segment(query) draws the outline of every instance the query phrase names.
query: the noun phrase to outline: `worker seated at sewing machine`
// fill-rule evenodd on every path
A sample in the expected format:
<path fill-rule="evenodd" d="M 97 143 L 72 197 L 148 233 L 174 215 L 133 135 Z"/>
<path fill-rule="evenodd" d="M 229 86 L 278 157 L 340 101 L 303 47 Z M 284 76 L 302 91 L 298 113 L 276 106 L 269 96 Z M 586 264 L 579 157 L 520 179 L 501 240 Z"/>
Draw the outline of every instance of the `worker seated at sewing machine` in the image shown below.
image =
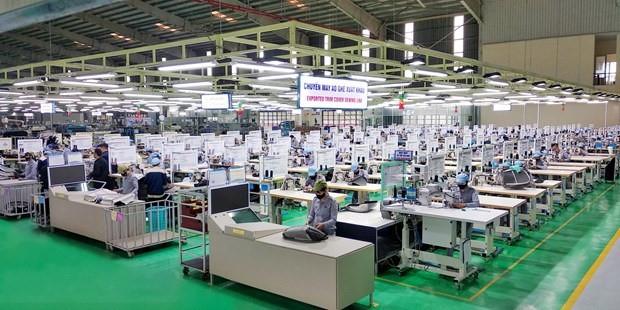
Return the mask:
<path fill-rule="evenodd" d="M 456 187 L 453 187 L 449 196 L 448 203 L 449 207 L 460 209 L 467 208 L 479 208 L 480 204 L 478 194 L 476 190 L 468 185 L 469 181 L 469 174 L 461 173 L 456 176 Z M 466 223 L 466 236 L 460 236 L 461 232 L 461 223 L 458 221 L 456 230 L 458 235 L 462 238 L 471 239 L 473 224 L 471 223 Z M 447 256 L 453 256 L 453 252 L 454 248 L 447 248 Z"/>
<path fill-rule="evenodd" d="M 318 169 L 314 167 L 309 167 L 308 170 L 308 177 L 305 181 L 304 189 L 303 187 L 304 192 L 313 192 L 314 185 L 315 185 L 317 181 L 322 180 L 324 180 L 324 177 L 318 173 Z"/>
<path fill-rule="evenodd" d="M 551 144 L 551 151 L 552 159 L 553 161 L 566 162 L 570 161 L 570 154 L 564 150 L 563 150 L 559 147 L 558 143 L 555 143 Z"/>
<path fill-rule="evenodd" d="M 548 165 L 548 163 L 544 156 L 542 152 L 534 152 L 532 156 L 532 160 L 528 161 L 528 169 L 539 170 L 543 170 L 547 169 Z"/>
<path fill-rule="evenodd" d="M 573 152 L 573 155 L 580 156 L 588 156 L 589 153 L 588 152 L 586 149 L 586 147 L 585 143 L 581 142 L 577 144 L 577 146 Z"/>

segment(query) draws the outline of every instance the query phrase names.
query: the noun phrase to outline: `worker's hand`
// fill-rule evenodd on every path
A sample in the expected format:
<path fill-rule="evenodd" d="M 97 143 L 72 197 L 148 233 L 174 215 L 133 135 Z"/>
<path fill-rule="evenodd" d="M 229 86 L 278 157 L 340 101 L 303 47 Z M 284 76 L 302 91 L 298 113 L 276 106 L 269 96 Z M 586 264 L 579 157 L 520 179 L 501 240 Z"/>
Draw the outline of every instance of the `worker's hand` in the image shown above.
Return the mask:
<path fill-rule="evenodd" d="M 451 207 L 452 206 L 454 208 L 458 208 L 460 209 L 465 207 L 465 203 L 452 203 Z"/>
<path fill-rule="evenodd" d="M 316 225 L 316 228 L 320 230 L 322 230 L 325 225 L 324 223 L 320 223 Z"/>

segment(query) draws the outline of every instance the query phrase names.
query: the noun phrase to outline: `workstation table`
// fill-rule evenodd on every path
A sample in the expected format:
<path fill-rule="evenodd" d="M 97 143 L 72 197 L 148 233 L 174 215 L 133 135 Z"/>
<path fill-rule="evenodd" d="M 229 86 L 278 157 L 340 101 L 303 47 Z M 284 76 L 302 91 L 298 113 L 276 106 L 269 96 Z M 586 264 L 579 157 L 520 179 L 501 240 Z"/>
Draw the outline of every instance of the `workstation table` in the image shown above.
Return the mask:
<path fill-rule="evenodd" d="M 548 199 L 551 199 L 547 203 L 542 205 L 538 208 L 541 213 L 546 215 L 553 216 L 556 210 L 554 206 L 555 198 L 555 194 L 558 193 L 559 203 L 560 205 L 564 205 L 566 200 L 565 192 L 562 188 L 563 181 L 559 180 L 545 180 L 540 183 L 534 183 L 533 187 L 546 189 L 548 192 Z"/>
<path fill-rule="evenodd" d="M 336 233 L 338 236 L 357 240 L 369 242 L 375 245 L 375 271 L 377 274 L 378 264 L 398 254 L 400 246 L 393 249 L 386 243 L 392 240 L 399 240 L 397 226 L 399 222 L 392 219 L 384 219 L 378 207 L 366 213 L 359 213 L 348 211 L 339 212 L 336 226 L 337 228 Z"/>
<path fill-rule="evenodd" d="M 576 199 L 575 192 L 576 182 L 577 184 L 576 175 L 577 174 L 575 171 L 565 170 L 550 170 L 546 169 L 544 170 L 529 170 L 530 173 L 535 176 L 540 176 L 544 179 L 553 178 L 557 178 L 562 182 L 561 184 L 560 193 L 561 205 L 565 205 L 567 202 L 566 194 L 569 193 Z M 569 188 L 569 183 L 570 185 L 570 191 Z"/>
<path fill-rule="evenodd" d="M 304 202 L 308 204 L 308 209 L 311 208 L 312 202 L 316 196 L 314 193 L 310 193 L 301 191 L 297 191 L 276 189 L 273 189 L 269 191 L 270 198 L 278 198 L 296 201 L 299 202 Z M 274 204 L 275 203 L 274 199 L 270 199 L 269 206 L 269 216 L 270 222 L 278 224 L 282 224 L 282 219 L 281 208 L 276 208 Z M 342 193 L 334 193 L 330 192 L 329 195 L 333 198 L 339 203 L 343 202 L 346 199 L 347 195 Z"/>
<path fill-rule="evenodd" d="M 536 216 L 538 210 L 537 207 L 537 199 L 541 198 L 546 193 L 545 189 L 536 188 L 514 189 L 507 189 L 501 186 L 494 186 L 486 185 L 482 186 L 473 186 L 474 189 L 480 193 L 493 195 L 506 196 L 514 198 L 528 199 L 529 205 L 526 212 L 519 212 L 519 219 L 524 221 L 531 227 L 538 226 L 539 222 Z"/>
<path fill-rule="evenodd" d="M 595 163 L 575 162 L 550 162 L 548 166 L 563 167 L 583 167 L 587 168 L 587 169 L 591 175 L 592 182 L 593 181 L 600 182 L 601 180 L 600 172 L 597 168 L 597 166 Z"/>
<path fill-rule="evenodd" d="M 505 227 L 502 222 L 494 228 L 497 236 L 507 241 L 510 245 L 518 239 L 521 236 L 518 223 L 519 219 L 518 208 L 526 204 L 527 200 L 523 199 L 483 195 L 479 195 L 479 199 L 481 207 L 504 210 L 508 212 L 508 219 Z M 474 225 L 474 228 L 481 229 L 481 227 Z M 488 250 L 488 240 L 486 243 Z"/>
<path fill-rule="evenodd" d="M 615 156 L 613 155 L 600 156 L 571 156 L 570 161 L 573 162 L 581 162 L 592 163 L 596 164 L 596 168 L 600 175 L 606 175 L 601 171 L 605 171 L 608 169 L 613 169 L 614 176 L 617 172 L 618 168 L 618 164 L 615 160 Z M 609 162 L 613 162 L 613 166 L 608 168 Z M 603 166 L 606 161 L 608 165 Z"/>
<path fill-rule="evenodd" d="M 379 184 L 372 184 L 370 183 L 363 186 L 350 185 L 346 183 L 341 183 L 327 182 L 328 189 L 330 190 L 334 190 L 334 189 L 338 190 L 353 191 L 371 193 L 381 192 L 381 185 Z"/>
<path fill-rule="evenodd" d="M 586 189 L 586 187 L 594 187 L 593 180 L 593 175 L 590 173 L 589 178 L 587 173 L 588 167 L 564 166 L 560 166 L 548 165 L 547 170 L 573 171 L 576 173 L 575 178 L 577 188 L 580 192 L 584 192 Z"/>

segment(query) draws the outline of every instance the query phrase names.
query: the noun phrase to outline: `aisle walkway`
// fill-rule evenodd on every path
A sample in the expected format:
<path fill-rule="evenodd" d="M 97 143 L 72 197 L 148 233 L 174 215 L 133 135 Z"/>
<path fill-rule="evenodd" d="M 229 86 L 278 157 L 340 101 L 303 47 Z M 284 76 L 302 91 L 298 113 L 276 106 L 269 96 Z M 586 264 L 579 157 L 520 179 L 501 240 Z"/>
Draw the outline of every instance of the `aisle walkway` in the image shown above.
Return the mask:
<path fill-rule="evenodd" d="M 313 309 L 306 305 L 256 289 L 220 279 L 213 287 L 200 280 L 196 273 L 184 278 L 178 259 L 177 244 L 137 253 L 131 260 L 121 252 L 107 253 L 103 244 L 63 232 L 51 233 L 35 228 L 28 219 L 8 220 L 0 218 L 0 308 L 7 309 L 215 309 Z M 488 264 L 476 256 L 473 263 L 485 269 L 477 280 L 467 281 L 465 290 L 455 291 L 451 281 L 423 271 L 413 271 L 400 278 L 394 271 L 381 274 L 375 281 L 375 306 L 379 309 L 470 309 L 478 308 L 507 309 L 523 308 L 560 309 L 620 226 L 620 186 L 601 184 L 591 193 L 573 203 L 559 215 L 536 231 L 525 231 L 526 237 L 512 246 L 502 245 L 505 249 L 501 255 Z M 303 211 L 290 211 L 285 219 L 289 225 L 303 220 Z M 366 309 L 367 298 L 350 308 Z"/>

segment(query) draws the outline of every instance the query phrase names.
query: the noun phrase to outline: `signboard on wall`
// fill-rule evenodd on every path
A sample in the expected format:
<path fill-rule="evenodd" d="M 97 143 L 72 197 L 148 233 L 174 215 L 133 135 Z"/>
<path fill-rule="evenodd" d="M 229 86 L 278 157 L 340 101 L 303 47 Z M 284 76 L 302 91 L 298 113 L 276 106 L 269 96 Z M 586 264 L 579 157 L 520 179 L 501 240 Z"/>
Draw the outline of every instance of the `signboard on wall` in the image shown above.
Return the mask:
<path fill-rule="evenodd" d="M 364 81 L 360 81 L 319 77 L 300 75 L 298 79 L 298 108 L 305 108 L 332 109 L 367 109 L 367 103 L 368 83 Z"/>
<path fill-rule="evenodd" d="M 213 94 L 209 95 L 201 95 L 202 105 L 202 109 L 210 110 L 221 109 L 230 109 L 232 106 L 232 98 L 231 94 Z"/>

